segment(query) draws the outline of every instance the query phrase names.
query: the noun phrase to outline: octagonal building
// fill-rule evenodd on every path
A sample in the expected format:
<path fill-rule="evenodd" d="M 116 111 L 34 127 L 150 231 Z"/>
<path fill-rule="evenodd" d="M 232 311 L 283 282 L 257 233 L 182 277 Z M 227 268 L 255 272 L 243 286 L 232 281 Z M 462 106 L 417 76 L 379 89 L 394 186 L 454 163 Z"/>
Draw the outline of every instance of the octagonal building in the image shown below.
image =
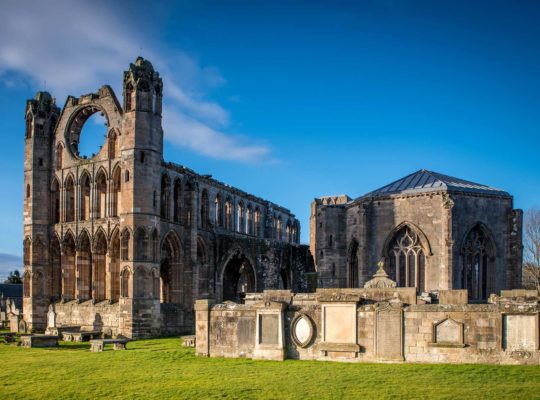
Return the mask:
<path fill-rule="evenodd" d="M 505 191 L 426 170 L 420 170 L 353 200 L 346 195 L 322 197 L 314 200 L 311 207 L 310 226 L 310 248 L 315 260 L 319 287 L 362 287 L 375 271 L 377 263 L 382 259 L 388 274 L 400 287 L 415 287 L 418 293 L 450 289 L 468 289 L 470 300 L 484 300 L 492 293 L 505 289 L 520 287 L 522 263 L 522 211 L 513 208 L 513 197 Z"/>

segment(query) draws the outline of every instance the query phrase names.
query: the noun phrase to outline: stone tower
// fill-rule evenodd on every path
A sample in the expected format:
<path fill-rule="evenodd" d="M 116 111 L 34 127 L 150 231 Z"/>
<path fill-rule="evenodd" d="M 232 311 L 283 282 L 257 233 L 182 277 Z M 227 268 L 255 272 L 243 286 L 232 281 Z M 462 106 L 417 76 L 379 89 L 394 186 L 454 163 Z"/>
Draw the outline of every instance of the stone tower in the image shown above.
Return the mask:
<path fill-rule="evenodd" d="M 48 268 L 49 228 L 51 221 L 51 211 L 49 205 L 50 170 L 52 163 L 51 145 L 54 141 L 54 130 L 60 111 L 51 95 L 46 92 L 38 92 L 35 98 L 27 101 L 25 118 L 26 122 L 25 143 L 24 186 L 24 255 L 23 260 L 24 268 L 23 272 L 24 292 L 32 295 L 24 298 L 23 307 L 28 318 L 39 326 L 44 325 L 50 291 L 50 284 L 46 284 L 46 277 L 49 273 Z"/>

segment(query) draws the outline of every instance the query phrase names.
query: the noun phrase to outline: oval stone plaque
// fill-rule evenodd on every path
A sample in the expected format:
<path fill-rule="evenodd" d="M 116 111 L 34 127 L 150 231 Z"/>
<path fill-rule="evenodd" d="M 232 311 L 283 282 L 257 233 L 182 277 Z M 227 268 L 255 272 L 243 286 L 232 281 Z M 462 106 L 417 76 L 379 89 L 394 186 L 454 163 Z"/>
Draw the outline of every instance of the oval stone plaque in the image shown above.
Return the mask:
<path fill-rule="evenodd" d="M 295 320 L 293 324 L 292 335 L 294 342 L 301 347 L 307 346 L 311 340 L 313 336 L 313 326 L 311 321 L 307 315 L 301 315 Z"/>

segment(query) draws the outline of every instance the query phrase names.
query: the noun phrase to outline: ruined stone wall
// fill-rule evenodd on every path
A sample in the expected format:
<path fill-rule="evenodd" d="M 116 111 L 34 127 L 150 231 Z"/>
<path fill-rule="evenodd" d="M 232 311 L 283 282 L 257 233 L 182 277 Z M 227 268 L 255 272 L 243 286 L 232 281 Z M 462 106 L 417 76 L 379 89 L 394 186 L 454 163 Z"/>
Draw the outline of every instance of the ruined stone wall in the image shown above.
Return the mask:
<path fill-rule="evenodd" d="M 392 289 L 327 289 L 308 294 L 294 294 L 289 291 L 267 291 L 247 296 L 245 305 L 231 303 L 217 304 L 206 301 L 196 302 L 197 355 L 216 357 L 246 357 L 271 359 L 338 360 L 353 362 L 406 362 L 516 364 L 537 364 L 540 360 L 539 325 L 540 299 L 538 292 L 521 290 L 502 292 L 503 296 L 492 295 L 488 304 L 468 304 L 462 300 L 468 296 L 462 291 L 442 291 L 440 301 L 435 304 L 416 304 L 415 288 L 396 288 Z"/>
<path fill-rule="evenodd" d="M 477 225 L 485 227 L 488 235 L 495 245 L 493 263 L 495 279 L 491 282 L 488 290 L 492 292 L 513 288 L 521 285 L 522 235 L 522 215 L 521 211 L 513 209 L 513 202 L 511 198 L 499 197 L 489 197 L 458 195 L 452 195 L 452 232 L 451 253 L 453 261 L 453 266 L 450 277 L 453 282 L 454 287 L 461 287 L 461 271 L 463 267 L 462 248 L 467 233 Z"/>
<path fill-rule="evenodd" d="M 70 302 L 55 304 L 54 308 L 56 315 L 56 322 L 57 326 L 80 326 L 82 330 L 91 331 L 100 330 L 110 335 L 115 336 L 122 333 L 121 325 L 124 323 L 122 316 L 120 303 L 108 304 L 101 303 L 99 304 L 94 304 L 91 302 L 87 302 L 79 304 L 75 301 Z"/>

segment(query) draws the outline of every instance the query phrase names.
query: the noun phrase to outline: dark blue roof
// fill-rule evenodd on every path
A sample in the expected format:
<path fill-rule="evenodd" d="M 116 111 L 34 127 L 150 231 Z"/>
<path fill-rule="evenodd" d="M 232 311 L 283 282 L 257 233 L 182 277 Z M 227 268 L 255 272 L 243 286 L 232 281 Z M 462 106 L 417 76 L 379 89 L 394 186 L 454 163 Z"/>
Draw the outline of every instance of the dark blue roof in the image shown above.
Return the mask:
<path fill-rule="evenodd" d="M 396 181 L 371 192 L 361 197 L 382 197 L 388 195 L 439 191 L 474 193 L 488 195 L 511 197 L 509 193 L 495 188 L 434 172 L 422 169 Z"/>
<path fill-rule="evenodd" d="M 0 297 L 7 298 L 15 299 L 24 297 L 23 296 L 23 285 L 21 284 L 0 284 Z"/>

